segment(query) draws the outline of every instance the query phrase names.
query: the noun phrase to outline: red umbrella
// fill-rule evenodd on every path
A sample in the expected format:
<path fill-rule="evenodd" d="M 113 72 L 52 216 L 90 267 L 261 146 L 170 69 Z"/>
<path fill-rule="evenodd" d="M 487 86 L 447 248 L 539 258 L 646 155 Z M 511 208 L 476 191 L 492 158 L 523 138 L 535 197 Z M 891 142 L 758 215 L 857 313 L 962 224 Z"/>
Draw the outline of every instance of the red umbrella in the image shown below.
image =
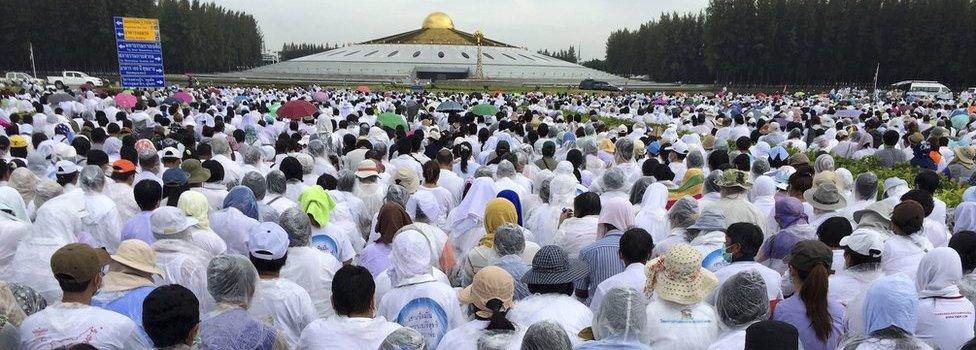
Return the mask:
<path fill-rule="evenodd" d="M 295 119 L 300 119 L 304 117 L 313 115 L 317 110 L 313 104 L 305 100 L 294 100 L 286 102 L 282 107 L 278 109 L 276 114 L 280 117 Z"/>
<path fill-rule="evenodd" d="M 179 92 L 174 93 L 171 97 L 178 99 L 184 102 L 185 103 L 189 103 L 194 101 L 194 99 L 192 95 L 187 92 L 183 91 L 179 91 Z"/>
<path fill-rule="evenodd" d="M 371 91 L 369 87 L 364 85 L 359 85 L 361 86 L 357 86 L 356 91 L 363 93 L 370 93 L 370 91 Z"/>

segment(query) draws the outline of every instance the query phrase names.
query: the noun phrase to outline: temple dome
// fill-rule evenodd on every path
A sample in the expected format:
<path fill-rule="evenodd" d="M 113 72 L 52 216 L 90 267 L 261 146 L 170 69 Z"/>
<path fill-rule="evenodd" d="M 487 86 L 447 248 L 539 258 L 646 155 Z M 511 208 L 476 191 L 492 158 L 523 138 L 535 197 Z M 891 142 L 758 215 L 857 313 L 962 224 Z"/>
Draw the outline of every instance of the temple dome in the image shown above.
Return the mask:
<path fill-rule="evenodd" d="M 426 17 L 423 23 L 422 28 L 429 29 L 454 29 L 454 24 L 452 19 L 446 14 L 442 12 L 433 12 Z"/>

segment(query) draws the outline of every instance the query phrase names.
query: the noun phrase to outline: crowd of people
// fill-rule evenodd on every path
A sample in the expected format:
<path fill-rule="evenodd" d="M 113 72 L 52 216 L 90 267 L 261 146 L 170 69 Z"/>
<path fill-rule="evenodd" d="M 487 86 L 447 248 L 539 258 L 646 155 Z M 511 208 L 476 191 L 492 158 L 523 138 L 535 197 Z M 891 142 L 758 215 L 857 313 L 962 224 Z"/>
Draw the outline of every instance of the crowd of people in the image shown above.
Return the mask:
<path fill-rule="evenodd" d="M 775 349 L 974 349 L 976 282 L 976 187 L 969 188 L 955 209 L 933 195 L 943 182 L 976 183 L 974 96 L 943 100 L 891 93 L 874 98 L 864 91 L 841 89 L 814 95 L 617 93 L 613 94 L 376 92 L 360 89 L 215 87 L 114 92 L 101 90 L 53 91 L 27 86 L 0 92 L 0 282 L 0 349 Z M 918 169 L 913 182 L 837 167 L 835 160 L 869 158 L 887 167 L 906 162 Z M 289 106 L 298 102 L 315 108 L 297 116 Z"/>

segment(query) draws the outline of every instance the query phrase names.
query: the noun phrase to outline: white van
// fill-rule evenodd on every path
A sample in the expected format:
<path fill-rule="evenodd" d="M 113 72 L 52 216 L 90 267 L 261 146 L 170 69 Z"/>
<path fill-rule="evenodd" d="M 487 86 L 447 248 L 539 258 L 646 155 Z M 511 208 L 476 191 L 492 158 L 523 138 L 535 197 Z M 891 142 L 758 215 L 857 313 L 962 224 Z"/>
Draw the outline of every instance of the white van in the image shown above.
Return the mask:
<path fill-rule="evenodd" d="M 911 80 L 909 81 L 903 81 L 891 85 L 892 89 L 902 91 L 909 95 L 924 97 L 933 97 L 943 99 L 952 99 L 952 91 L 947 87 L 939 82 L 931 81 L 923 81 Z"/>

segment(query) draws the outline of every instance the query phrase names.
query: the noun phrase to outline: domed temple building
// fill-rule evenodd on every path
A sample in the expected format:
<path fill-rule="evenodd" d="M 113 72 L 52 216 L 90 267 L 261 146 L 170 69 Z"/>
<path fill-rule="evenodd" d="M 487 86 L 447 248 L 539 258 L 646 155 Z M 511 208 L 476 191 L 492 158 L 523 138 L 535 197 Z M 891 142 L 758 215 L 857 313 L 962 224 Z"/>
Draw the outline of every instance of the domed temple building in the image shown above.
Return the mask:
<path fill-rule="evenodd" d="M 437 81 L 451 79 L 497 80 L 539 83 L 578 83 L 585 78 L 608 81 L 624 81 L 624 78 L 533 52 L 526 49 L 488 38 L 477 31 L 470 33 L 455 29 L 453 19 L 441 12 L 435 12 L 426 17 L 421 28 L 324 52 L 298 58 L 237 73 L 249 77 L 279 77 L 284 75 L 311 78 L 411 81 L 416 79 Z"/>

